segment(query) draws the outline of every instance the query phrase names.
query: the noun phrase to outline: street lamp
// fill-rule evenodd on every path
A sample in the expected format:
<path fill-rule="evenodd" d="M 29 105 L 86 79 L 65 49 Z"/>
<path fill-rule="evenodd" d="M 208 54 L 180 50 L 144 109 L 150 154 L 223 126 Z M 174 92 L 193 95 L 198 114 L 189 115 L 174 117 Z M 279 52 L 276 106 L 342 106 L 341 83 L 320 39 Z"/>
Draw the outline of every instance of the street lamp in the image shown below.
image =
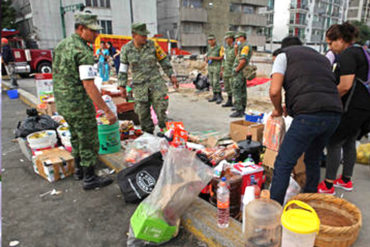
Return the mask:
<path fill-rule="evenodd" d="M 75 12 L 76 10 L 83 11 L 85 7 L 86 6 L 82 3 L 75 4 L 64 6 L 62 6 L 62 0 L 60 0 L 60 8 L 61 22 L 62 26 L 63 38 L 66 38 L 66 34 L 65 23 L 64 14 L 67 12 Z"/>

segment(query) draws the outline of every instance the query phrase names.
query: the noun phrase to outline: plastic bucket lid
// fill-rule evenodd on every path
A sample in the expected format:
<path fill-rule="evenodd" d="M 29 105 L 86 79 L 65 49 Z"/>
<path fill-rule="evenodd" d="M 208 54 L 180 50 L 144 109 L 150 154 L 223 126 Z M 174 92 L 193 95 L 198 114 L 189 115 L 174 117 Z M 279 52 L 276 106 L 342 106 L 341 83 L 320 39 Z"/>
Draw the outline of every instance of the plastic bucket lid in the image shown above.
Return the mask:
<path fill-rule="evenodd" d="M 307 204 L 301 201 L 297 200 L 293 200 L 288 202 L 285 207 L 281 219 L 282 225 L 287 229 L 295 233 L 301 234 L 305 234 L 318 233 L 320 228 L 320 222 L 319 218 L 317 214 L 313 208 Z M 297 205 L 301 208 L 294 208 L 287 210 L 293 203 Z"/>

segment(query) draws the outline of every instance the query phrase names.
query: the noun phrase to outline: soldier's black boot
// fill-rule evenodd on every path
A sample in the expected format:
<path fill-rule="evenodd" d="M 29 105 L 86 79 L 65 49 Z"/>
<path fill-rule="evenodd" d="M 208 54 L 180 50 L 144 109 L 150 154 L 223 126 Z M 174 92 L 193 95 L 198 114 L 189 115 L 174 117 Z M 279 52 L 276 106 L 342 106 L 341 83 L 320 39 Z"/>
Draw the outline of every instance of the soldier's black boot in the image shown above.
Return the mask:
<path fill-rule="evenodd" d="M 237 109 L 233 106 L 231 109 L 231 111 L 235 111 Z"/>
<path fill-rule="evenodd" d="M 217 93 L 214 93 L 212 98 L 207 101 L 209 102 L 215 102 L 217 99 Z"/>
<path fill-rule="evenodd" d="M 243 117 L 244 116 L 244 112 L 243 111 L 239 111 L 237 110 L 229 116 L 232 118 L 236 118 Z"/>
<path fill-rule="evenodd" d="M 90 166 L 88 167 L 83 167 L 84 174 L 83 189 L 86 190 L 91 190 L 99 187 L 103 187 L 109 185 L 113 182 L 113 179 L 109 177 L 104 176 L 98 176 L 96 175 L 94 170 L 94 166 Z"/>
<path fill-rule="evenodd" d="M 230 95 L 229 94 L 228 99 L 226 103 L 221 106 L 223 107 L 232 107 L 233 106 L 232 99 L 232 95 Z"/>
<path fill-rule="evenodd" d="M 75 170 L 74 175 L 73 175 L 75 180 L 82 180 L 83 178 L 83 170 L 81 164 L 80 165 L 81 159 L 79 158 L 75 158 Z"/>
<path fill-rule="evenodd" d="M 223 100 L 222 93 L 220 92 L 221 93 L 217 93 L 216 100 L 216 104 L 221 104 Z"/>

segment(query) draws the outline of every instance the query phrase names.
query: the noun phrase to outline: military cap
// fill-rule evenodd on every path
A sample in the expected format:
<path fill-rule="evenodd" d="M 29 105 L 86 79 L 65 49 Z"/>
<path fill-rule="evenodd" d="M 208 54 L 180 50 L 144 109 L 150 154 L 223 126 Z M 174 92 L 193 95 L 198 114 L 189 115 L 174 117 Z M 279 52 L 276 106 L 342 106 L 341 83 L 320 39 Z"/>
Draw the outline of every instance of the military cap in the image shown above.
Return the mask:
<path fill-rule="evenodd" d="M 244 37 L 246 38 L 247 36 L 246 32 L 245 32 L 240 31 L 236 33 L 235 38 Z"/>
<path fill-rule="evenodd" d="M 147 30 L 146 25 L 145 23 L 135 23 L 133 24 L 132 24 L 131 28 L 132 32 L 136 33 L 140 35 L 148 35 L 150 32 Z"/>
<path fill-rule="evenodd" d="M 227 31 L 224 37 L 225 39 L 228 38 L 234 38 L 235 33 L 232 31 Z"/>
<path fill-rule="evenodd" d="M 92 14 L 88 13 L 79 13 L 75 14 L 75 24 L 80 24 L 85 26 L 90 29 L 95 31 L 102 30 L 102 27 L 98 24 L 97 19 L 97 15 Z"/>
<path fill-rule="evenodd" d="M 212 40 L 216 38 L 215 35 L 211 34 L 207 36 L 209 37 L 206 39 L 211 40 Z"/>

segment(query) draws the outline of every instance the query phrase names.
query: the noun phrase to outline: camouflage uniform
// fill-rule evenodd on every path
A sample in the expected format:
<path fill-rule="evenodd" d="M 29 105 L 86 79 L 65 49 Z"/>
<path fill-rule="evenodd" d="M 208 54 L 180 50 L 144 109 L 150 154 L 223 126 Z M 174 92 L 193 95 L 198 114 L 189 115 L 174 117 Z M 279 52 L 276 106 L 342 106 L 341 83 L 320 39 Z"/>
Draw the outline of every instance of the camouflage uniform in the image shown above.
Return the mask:
<path fill-rule="evenodd" d="M 249 63 L 252 53 L 252 51 L 247 43 L 242 43 L 242 44 L 238 46 L 238 52 L 236 57 L 235 60 L 233 68 L 233 86 L 234 102 L 234 106 L 236 111 L 244 111 L 246 107 L 247 101 L 247 90 L 246 79 L 242 71 Z M 246 65 L 237 72 L 234 70 L 238 67 L 240 59 L 246 59 L 247 62 Z"/>
<path fill-rule="evenodd" d="M 68 123 L 71 134 L 72 153 L 75 158 L 81 158 L 81 166 L 94 166 L 97 162 L 97 153 L 99 149 L 99 144 L 97 130 L 97 125 L 95 117 L 95 108 L 92 101 L 86 92 L 82 83 L 82 79 L 94 79 L 95 74 L 92 68 L 94 61 L 93 51 L 81 37 L 76 34 L 72 34 L 71 36 L 61 41 L 54 50 L 53 61 L 53 76 L 55 101 L 58 113 L 62 115 Z M 88 68 L 87 77 L 81 78 L 80 71 L 81 67 Z"/>
<path fill-rule="evenodd" d="M 223 69 L 223 74 L 224 88 L 228 95 L 231 96 L 233 91 L 233 87 L 232 70 L 236 55 L 235 54 L 234 46 L 230 46 L 226 45 L 224 54 L 224 58 L 222 62 L 224 70 Z"/>
<path fill-rule="evenodd" d="M 208 60 L 208 77 L 213 90 L 213 93 L 221 93 L 220 78 L 221 64 L 221 60 Z M 223 47 L 217 44 L 213 47 L 212 47 L 208 45 L 207 48 L 207 57 L 222 57 L 223 55 Z"/>
<path fill-rule="evenodd" d="M 158 64 L 159 63 L 166 74 L 169 78 L 173 73 L 172 67 L 166 54 L 157 43 L 151 40 L 147 40 L 147 43 L 139 49 L 134 46 L 133 40 L 124 46 L 120 58 L 120 72 L 118 78 L 118 82 L 119 86 L 124 87 L 127 85 L 127 69 L 130 64 L 132 75 L 132 79 L 133 91 L 135 99 L 135 112 L 138 114 L 142 129 L 147 132 L 152 133 L 154 130 L 154 124 L 151 118 L 150 106 L 152 105 L 155 112 L 158 118 L 158 124 L 160 128 L 165 128 L 167 120 L 166 111 L 168 107 L 168 89 L 166 83 L 161 74 Z"/>

